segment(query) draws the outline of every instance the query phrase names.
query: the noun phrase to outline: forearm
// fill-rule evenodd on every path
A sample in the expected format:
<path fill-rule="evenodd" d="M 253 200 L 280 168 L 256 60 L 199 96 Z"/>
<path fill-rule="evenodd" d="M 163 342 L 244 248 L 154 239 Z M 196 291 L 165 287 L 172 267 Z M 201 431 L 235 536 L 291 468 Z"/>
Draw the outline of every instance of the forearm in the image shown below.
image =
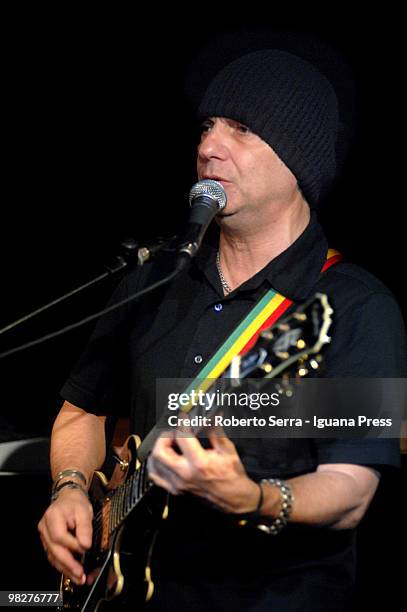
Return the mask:
<path fill-rule="evenodd" d="M 373 470 L 359 466 L 350 466 L 350 472 L 335 470 L 330 471 L 328 467 L 324 470 L 318 471 L 287 480 L 292 490 L 294 501 L 288 522 L 319 526 L 326 526 L 336 529 L 347 529 L 355 527 L 363 516 L 373 496 L 378 484 L 378 477 Z M 281 510 L 281 498 L 279 489 L 274 486 L 263 485 L 264 499 L 260 514 L 265 517 L 276 518 Z"/>
<path fill-rule="evenodd" d="M 155 483 L 175 495 L 189 492 L 202 497 L 226 513 L 247 516 L 259 523 L 265 518 L 264 524 L 271 524 L 282 513 L 282 492 L 277 484 L 257 483 L 249 477 L 237 453 L 235 445 L 227 438 L 213 433 L 208 436 L 213 447 L 205 450 L 195 437 L 176 437 L 176 444 L 181 453 L 175 451 L 173 438 L 163 436 L 158 439 L 149 458 L 149 475 Z M 319 526 L 328 526 L 338 529 L 347 529 L 356 526 L 365 512 L 377 488 L 380 476 L 373 469 L 358 464 L 320 464 L 315 471 L 286 481 L 292 490 L 293 499 L 290 512 L 286 511 L 283 517 L 283 524 L 287 513 L 290 522 Z"/>
<path fill-rule="evenodd" d="M 51 468 L 53 479 L 60 472 L 67 469 L 77 469 L 85 476 L 88 484 L 94 471 L 102 466 L 105 456 L 105 446 L 104 417 L 99 417 L 83 410 L 69 403 L 65 402 L 54 424 L 51 439 Z"/>

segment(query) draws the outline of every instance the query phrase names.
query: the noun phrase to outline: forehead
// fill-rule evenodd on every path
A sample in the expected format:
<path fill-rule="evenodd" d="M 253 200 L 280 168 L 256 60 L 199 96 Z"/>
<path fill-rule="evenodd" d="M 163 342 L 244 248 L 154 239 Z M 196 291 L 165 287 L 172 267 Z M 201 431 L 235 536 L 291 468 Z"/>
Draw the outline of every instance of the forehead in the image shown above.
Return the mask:
<path fill-rule="evenodd" d="M 249 127 L 244 122 L 234 119 L 230 117 L 209 116 L 203 121 L 205 122 L 218 123 L 216 122 L 232 125 L 242 125 L 246 127 Z"/>
<path fill-rule="evenodd" d="M 239 140 L 240 143 L 252 148 L 255 147 L 256 149 L 260 148 L 272 151 L 273 155 L 277 155 L 272 148 L 257 132 L 252 130 L 250 126 L 243 122 L 229 117 L 210 116 L 201 123 L 203 128 L 211 127 L 218 125 L 222 126 Z M 242 127 L 246 129 L 243 131 L 239 129 Z"/>

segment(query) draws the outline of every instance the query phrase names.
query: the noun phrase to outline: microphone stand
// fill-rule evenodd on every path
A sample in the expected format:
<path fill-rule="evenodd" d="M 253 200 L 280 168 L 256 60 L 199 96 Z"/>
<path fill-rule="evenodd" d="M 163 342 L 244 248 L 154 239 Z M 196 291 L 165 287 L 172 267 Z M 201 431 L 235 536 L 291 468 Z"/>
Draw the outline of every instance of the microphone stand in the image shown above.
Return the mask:
<path fill-rule="evenodd" d="M 117 303 L 66 327 L 42 337 L 4 352 L 0 354 L 0 359 L 68 332 L 101 316 L 169 282 L 187 267 L 199 249 L 201 242 L 209 224 L 215 215 L 226 206 L 227 198 L 223 186 L 215 180 L 205 179 L 195 184 L 192 188 L 189 196 L 191 208 L 189 221 L 180 241 L 174 236 L 166 240 L 160 240 L 155 244 L 149 246 L 138 248 L 138 244 L 132 239 L 125 240 L 122 244 L 123 254 L 115 257 L 112 263 L 105 266 L 107 272 L 27 315 L 0 329 L 0 335 L 12 329 L 85 289 L 99 282 L 109 276 L 120 272 L 135 260 L 135 256 L 137 252 L 137 265 L 141 266 L 159 252 L 165 249 L 169 252 L 178 252 L 178 257 L 173 272 L 157 282 Z"/>
<path fill-rule="evenodd" d="M 0 335 L 5 333 L 66 300 L 83 291 L 95 285 L 106 278 L 117 275 L 127 268 L 135 265 L 142 266 L 159 252 L 164 249 L 172 250 L 169 246 L 174 242 L 175 236 L 168 239 L 158 239 L 157 243 L 139 248 L 138 243 L 132 238 L 125 239 L 121 244 L 121 254 L 114 256 L 111 262 L 104 265 L 106 271 L 96 277 L 46 304 L 0 329 Z"/>

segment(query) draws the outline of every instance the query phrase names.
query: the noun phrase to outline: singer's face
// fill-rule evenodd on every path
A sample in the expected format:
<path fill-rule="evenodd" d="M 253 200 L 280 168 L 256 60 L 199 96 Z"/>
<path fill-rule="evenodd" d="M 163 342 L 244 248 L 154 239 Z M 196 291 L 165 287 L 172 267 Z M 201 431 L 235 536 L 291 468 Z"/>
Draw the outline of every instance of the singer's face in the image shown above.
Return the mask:
<path fill-rule="evenodd" d="M 297 181 L 292 173 L 267 143 L 245 126 L 236 121 L 225 118 L 210 118 L 203 123 L 201 138 L 198 148 L 197 163 L 198 179 L 210 178 L 220 181 L 227 193 L 227 205 L 220 216 L 229 217 L 234 214 L 246 222 L 255 218 L 261 223 L 263 216 L 268 214 L 271 208 L 285 205 L 297 196 L 298 190 Z"/>

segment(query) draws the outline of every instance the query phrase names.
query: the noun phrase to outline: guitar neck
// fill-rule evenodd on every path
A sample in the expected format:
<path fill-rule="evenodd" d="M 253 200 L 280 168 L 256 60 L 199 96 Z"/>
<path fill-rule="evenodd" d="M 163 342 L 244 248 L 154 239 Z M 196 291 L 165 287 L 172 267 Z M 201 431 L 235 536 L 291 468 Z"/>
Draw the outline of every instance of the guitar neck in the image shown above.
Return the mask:
<path fill-rule="evenodd" d="M 102 507 L 97 514 L 94 520 L 94 530 L 95 540 L 99 537 L 101 532 L 106 533 L 105 538 L 109 539 L 116 530 L 124 521 L 141 500 L 146 492 L 153 486 L 151 481 L 148 480 L 147 463 L 146 461 L 141 464 L 140 468 L 127 478 L 126 482 L 119 486 L 111 493 L 106 498 Z"/>

